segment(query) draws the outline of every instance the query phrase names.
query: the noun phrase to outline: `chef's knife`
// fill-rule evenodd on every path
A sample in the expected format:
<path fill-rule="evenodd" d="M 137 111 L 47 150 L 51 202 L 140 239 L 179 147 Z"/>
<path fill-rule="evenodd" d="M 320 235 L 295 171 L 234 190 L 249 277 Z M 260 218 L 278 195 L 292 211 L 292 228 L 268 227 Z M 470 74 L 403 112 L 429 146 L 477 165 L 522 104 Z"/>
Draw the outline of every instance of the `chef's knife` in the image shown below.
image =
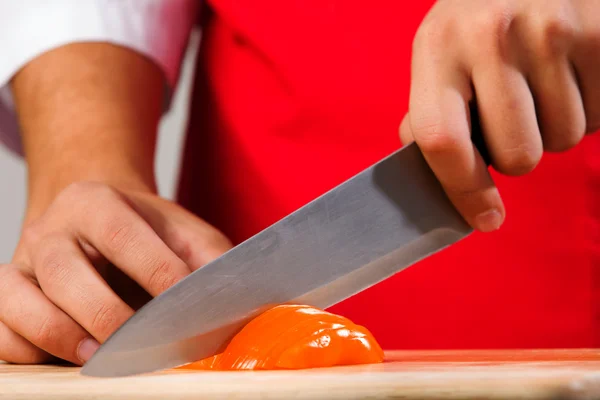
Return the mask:
<path fill-rule="evenodd" d="M 146 304 L 108 339 L 82 369 L 84 376 L 122 376 L 166 369 L 202 359 L 221 351 L 228 341 L 251 319 L 273 306 L 288 303 L 297 303 L 326 308 L 370 287 L 421 260 L 468 236 L 472 231 L 450 202 L 415 144 L 411 144 L 399 150 L 328 192 L 199 269 Z M 487 154 L 479 128 L 476 110 L 472 106 L 473 141 L 487 160 Z"/>

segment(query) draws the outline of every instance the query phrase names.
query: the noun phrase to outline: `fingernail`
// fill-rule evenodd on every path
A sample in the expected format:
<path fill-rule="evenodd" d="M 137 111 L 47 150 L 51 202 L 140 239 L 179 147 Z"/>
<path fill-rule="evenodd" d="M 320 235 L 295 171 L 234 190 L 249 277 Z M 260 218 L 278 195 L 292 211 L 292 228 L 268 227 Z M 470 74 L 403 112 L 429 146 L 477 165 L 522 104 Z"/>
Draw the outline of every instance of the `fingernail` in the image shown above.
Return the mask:
<path fill-rule="evenodd" d="M 475 220 L 476 228 L 483 232 L 490 232 L 499 229 L 502 223 L 502 216 L 498 210 L 493 209 L 478 215 Z"/>
<path fill-rule="evenodd" d="M 87 362 L 90 359 L 100 346 L 100 344 L 95 340 L 91 338 L 87 338 L 82 340 L 79 345 L 77 351 L 77 355 L 79 359 L 83 363 Z"/>

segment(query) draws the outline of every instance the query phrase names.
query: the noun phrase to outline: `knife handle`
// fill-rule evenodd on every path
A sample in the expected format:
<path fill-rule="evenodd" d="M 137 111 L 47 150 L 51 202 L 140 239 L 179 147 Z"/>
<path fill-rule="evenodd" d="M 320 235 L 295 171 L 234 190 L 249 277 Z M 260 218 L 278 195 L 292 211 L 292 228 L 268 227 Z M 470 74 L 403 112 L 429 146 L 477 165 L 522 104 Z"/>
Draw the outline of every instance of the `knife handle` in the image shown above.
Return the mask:
<path fill-rule="evenodd" d="M 473 100 L 470 104 L 471 133 L 471 139 L 477 149 L 482 157 L 485 163 L 488 168 L 491 164 L 491 159 L 490 154 L 487 147 L 481 126 L 480 121 L 476 100 Z"/>

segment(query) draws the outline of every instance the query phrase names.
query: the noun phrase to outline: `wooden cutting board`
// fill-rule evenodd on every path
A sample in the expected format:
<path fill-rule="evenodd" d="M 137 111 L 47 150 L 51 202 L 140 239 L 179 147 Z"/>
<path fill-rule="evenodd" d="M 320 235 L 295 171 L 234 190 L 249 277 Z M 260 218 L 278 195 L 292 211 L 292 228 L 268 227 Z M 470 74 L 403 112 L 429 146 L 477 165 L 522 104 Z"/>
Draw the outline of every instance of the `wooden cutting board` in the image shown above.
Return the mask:
<path fill-rule="evenodd" d="M 296 371 L 228 372 L 175 370 L 124 378 L 93 378 L 81 376 L 77 367 L 45 366 L 21 366 L 0 364 L 0 399 L 26 400 L 45 399 L 252 399 L 495 399 L 600 399 L 600 349 L 577 350 L 462 351 L 388 351 L 385 364 Z"/>

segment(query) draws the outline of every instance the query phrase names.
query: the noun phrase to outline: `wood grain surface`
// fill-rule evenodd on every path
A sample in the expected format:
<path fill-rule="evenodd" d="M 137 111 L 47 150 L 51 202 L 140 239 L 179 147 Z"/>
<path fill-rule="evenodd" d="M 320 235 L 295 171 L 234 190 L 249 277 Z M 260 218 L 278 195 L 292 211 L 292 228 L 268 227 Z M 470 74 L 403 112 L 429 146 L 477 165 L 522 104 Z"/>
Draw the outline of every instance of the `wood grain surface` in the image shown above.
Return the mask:
<path fill-rule="evenodd" d="M 93 378 L 81 376 L 77 367 L 45 365 L 41 366 L 25 366 L 0 364 L 0 399 L 26 400 L 47 399 L 263 399 L 546 399 L 550 400 L 571 399 L 600 399 L 600 349 L 579 349 L 573 350 L 458 351 L 391 351 L 386 354 L 387 360 L 384 364 L 295 371 L 249 371 L 227 372 L 174 370 L 123 378 Z"/>

